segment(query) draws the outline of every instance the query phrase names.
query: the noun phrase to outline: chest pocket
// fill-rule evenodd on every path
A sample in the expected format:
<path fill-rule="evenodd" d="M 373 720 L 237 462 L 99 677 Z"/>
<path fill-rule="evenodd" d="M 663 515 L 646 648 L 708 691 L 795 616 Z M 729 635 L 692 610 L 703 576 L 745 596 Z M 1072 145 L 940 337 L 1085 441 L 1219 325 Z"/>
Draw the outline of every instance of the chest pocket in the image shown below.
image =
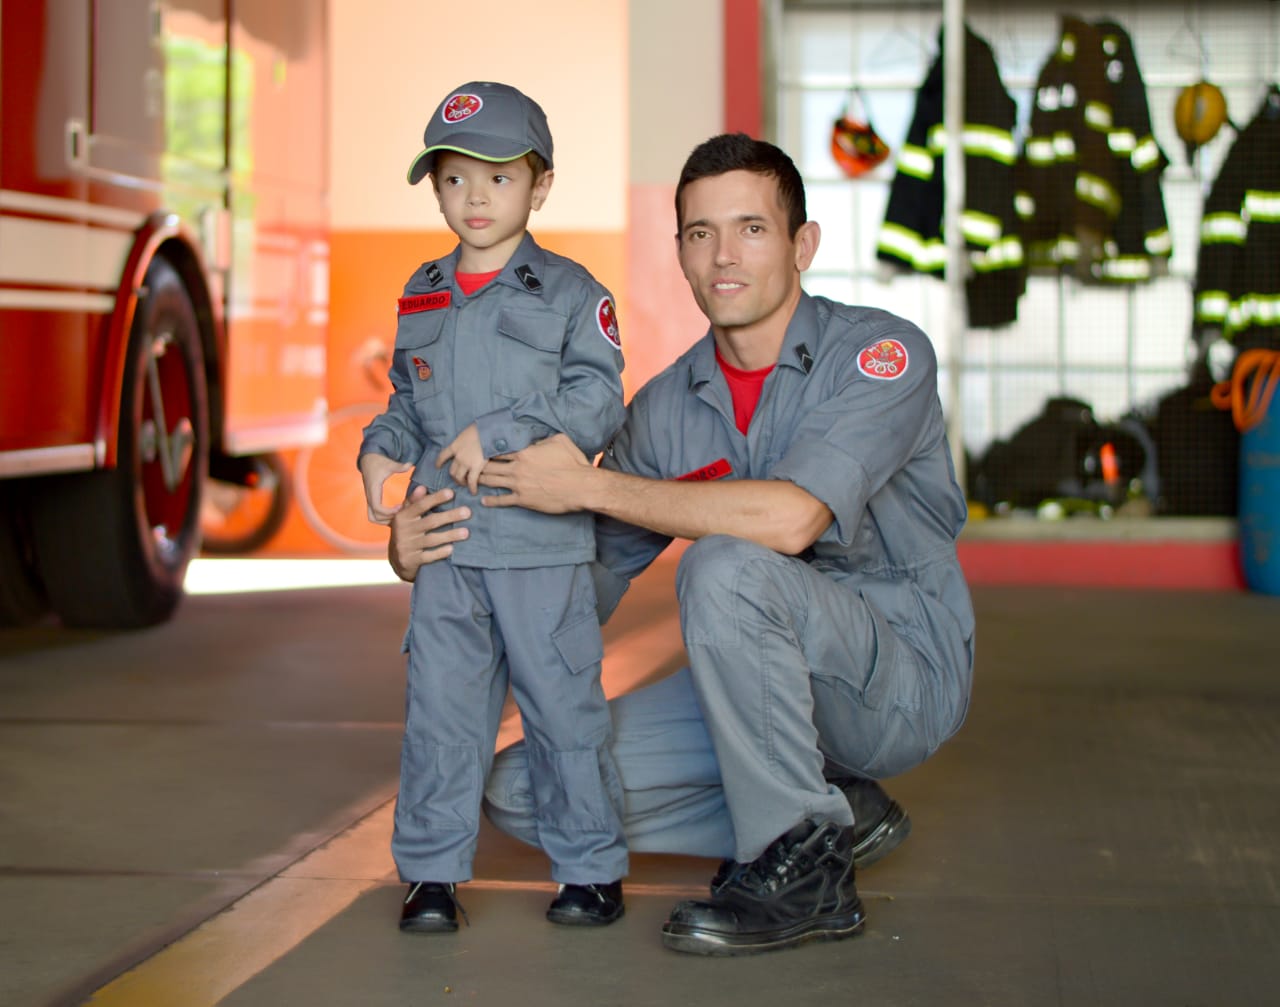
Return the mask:
<path fill-rule="evenodd" d="M 560 369 L 560 355 L 567 327 L 567 318 L 553 311 L 504 308 L 500 313 L 497 328 L 499 338 L 494 341 L 495 358 L 489 361 L 494 392 L 512 400 L 537 391 L 553 392 L 558 388 Z"/>
<path fill-rule="evenodd" d="M 415 402 L 439 395 L 446 383 L 445 377 L 450 371 L 449 361 L 443 359 L 443 355 L 449 351 L 441 337 L 448 314 L 448 309 L 402 314 L 398 320 L 395 343 L 395 352 L 405 372 L 413 380 L 413 395 Z"/>
<path fill-rule="evenodd" d="M 449 396 L 440 394 L 448 389 L 448 377 L 452 372 L 452 360 L 448 359 L 452 352 L 449 341 L 441 338 L 450 312 L 446 309 L 409 313 L 398 317 L 395 344 L 396 363 L 412 382 L 414 410 L 425 436 L 438 443 L 443 442 L 450 433 Z"/>

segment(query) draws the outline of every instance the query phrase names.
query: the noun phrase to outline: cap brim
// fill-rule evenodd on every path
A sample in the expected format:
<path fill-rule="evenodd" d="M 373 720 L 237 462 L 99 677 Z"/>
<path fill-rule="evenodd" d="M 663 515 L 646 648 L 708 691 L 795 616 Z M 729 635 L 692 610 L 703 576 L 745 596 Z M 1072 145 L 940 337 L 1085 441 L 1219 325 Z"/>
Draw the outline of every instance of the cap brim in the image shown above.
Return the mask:
<path fill-rule="evenodd" d="M 450 151 L 493 163 L 503 163 L 515 160 L 533 151 L 533 147 L 508 144 L 497 141 L 492 137 L 473 134 L 456 134 L 446 143 L 437 144 L 424 149 L 411 164 L 407 177 L 410 184 L 416 184 L 434 169 L 436 152 Z"/>
<path fill-rule="evenodd" d="M 434 167 L 434 152 L 430 150 L 423 150 L 412 162 L 407 174 L 407 179 L 410 184 L 418 184 Z"/>

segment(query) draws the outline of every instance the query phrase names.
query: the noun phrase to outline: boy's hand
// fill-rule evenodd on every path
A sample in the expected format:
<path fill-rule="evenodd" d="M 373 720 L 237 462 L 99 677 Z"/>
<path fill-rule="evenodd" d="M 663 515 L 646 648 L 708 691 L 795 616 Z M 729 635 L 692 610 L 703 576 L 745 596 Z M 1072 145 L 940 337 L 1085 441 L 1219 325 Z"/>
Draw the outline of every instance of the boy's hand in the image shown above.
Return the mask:
<path fill-rule="evenodd" d="M 482 448 L 480 436 L 476 424 L 472 423 L 457 436 L 454 441 L 441 451 L 436 460 L 436 467 L 440 468 L 449 463 L 449 476 L 460 485 L 465 485 L 473 495 L 478 492 L 480 475 L 486 461 Z"/>
<path fill-rule="evenodd" d="M 381 524 L 389 524 L 393 515 L 400 509 L 400 503 L 388 507 L 383 501 L 383 488 L 386 480 L 393 475 L 413 469 L 412 463 L 401 463 L 377 453 L 365 453 L 359 457 L 359 466 L 363 482 L 367 505 L 367 515 L 370 521 Z"/>

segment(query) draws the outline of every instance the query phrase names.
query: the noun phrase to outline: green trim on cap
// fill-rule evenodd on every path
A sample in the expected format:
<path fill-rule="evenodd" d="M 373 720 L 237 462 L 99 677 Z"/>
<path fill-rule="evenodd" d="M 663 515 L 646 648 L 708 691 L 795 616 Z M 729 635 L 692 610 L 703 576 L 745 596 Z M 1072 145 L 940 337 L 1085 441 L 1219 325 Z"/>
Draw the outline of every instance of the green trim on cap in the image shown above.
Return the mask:
<path fill-rule="evenodd" d="M 423 159 L 429 155 L 444 151 L 456 152 L 476 159 L 495 164 L 508 163 L 518 160 L 533 152 L 535 148 L 531 147 L 515 155 L 508 157 L 499 157 L 487 156 L 456 146 L 442 144 L 425 149 L 417 155 L 411 165 L 406 177 L 410 184 L 416 184 L 431 171 L 426 169 L 416 181 L 413 177 L 414 170 Z"/>

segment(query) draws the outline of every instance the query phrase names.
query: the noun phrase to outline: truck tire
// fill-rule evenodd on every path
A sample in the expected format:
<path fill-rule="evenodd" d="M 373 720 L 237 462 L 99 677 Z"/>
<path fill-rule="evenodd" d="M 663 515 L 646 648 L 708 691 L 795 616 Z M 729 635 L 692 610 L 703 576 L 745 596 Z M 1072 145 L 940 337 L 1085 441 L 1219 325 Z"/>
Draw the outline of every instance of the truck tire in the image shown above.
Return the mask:
<path fill-rule="evenodd" d="M 267 544 L 282 527 L 287 516 L 291 500 L 289 476 L 282 456 L 276 451 L 251 458 L 251 469 L 243 483 L 223 481 L 211 476 L 206 485 L 206 491 L 201 513 L 201 551 L 211 555 L 236 555 L 254 552 Z"/>
<path fill-rule="evenodd" d="M 116 467 L 52 480 L 42 485 L 40 499 L 32 511 L 36 556 L 51 605 L 64 624 L 75 627 L 134 628 L 160 623 L 170 617 L 180 601 L 187 565 L 198 547 L 200 505 L 208 467 L 209 423 L 205 370 L 194 307 L 178 274 L 166 260 L 157 257 L 148 268 L 129 339 L 122 386 Z"/>
<path fill-rule="evenodd" d="M 31 625 L 50 611 L 47 596 L 40 580 L 31 543 L 26 497 L 26 486 L 23 481 L 0 481 L 0 627 L 14 627 Z"/>

